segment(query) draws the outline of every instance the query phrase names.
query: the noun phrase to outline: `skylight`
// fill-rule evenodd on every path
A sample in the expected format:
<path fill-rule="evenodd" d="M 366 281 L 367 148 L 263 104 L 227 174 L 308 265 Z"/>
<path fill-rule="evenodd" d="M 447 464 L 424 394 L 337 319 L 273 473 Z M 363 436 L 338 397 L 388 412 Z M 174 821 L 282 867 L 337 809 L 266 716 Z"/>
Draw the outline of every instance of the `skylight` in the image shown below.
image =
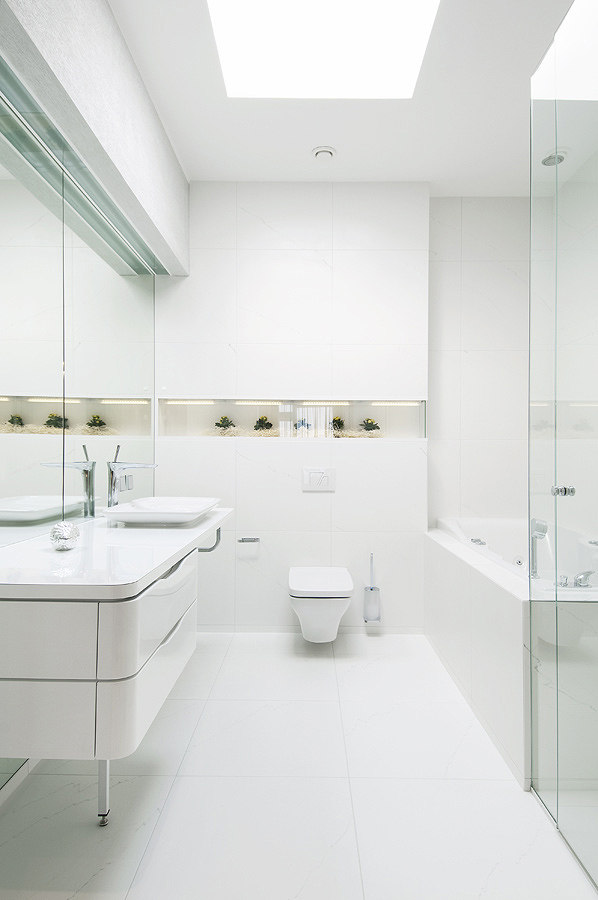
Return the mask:
<path fill-rule="evenodd" d="M 413 95 L 440 0 L 287 0 L 207 0 L 227 94 L 235 98 L 312 99 L 410 99 Z"/>

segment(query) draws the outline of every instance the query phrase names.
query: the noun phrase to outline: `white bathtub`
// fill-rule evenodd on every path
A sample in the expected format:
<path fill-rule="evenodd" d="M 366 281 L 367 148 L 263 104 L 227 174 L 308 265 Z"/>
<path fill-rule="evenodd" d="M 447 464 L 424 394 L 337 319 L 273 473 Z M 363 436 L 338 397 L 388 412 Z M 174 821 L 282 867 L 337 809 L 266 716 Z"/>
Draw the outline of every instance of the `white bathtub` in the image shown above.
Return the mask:
<path fill-rule="evenodd" d="M 528 563 L 527 521 L 523 519 L 442 518 L 438 520 L 438 528 L 453 535 L 462 543 L 489 559 L 509 568 L 522 577 L 527 578 Z"/>
<path fill-rule="evenodd" d="M 527 571 L 527 525 L 525 520 L 505 519 L 443 519 L 427 534 L 425 570 L 425 632 L 456 683 L 523 788 L 529 789 L 529 593 Z M 473 542 L 473 537 L 485 543 Z"/>

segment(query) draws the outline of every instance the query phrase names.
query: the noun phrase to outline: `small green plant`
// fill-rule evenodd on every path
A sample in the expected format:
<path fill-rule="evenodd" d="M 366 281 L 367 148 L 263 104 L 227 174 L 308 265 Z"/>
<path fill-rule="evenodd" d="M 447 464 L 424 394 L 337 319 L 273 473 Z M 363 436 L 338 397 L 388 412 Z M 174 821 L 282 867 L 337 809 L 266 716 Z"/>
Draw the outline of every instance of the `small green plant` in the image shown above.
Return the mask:
<path fill-rule="evenodd" d="M 343 431 L 345 427 L 345 423 L 343 419 L 338 416 L 334 416 L 332 422 L 332 427 L 333 431 L 338 432 Z"/>
<path fill-rule="evenodd" d="M 218 422 L 215 423 L 215 427 L 223 429 L 233 428 L 236 427 L 234 422 L 225 415 L 223 415 Z"/>
<path fill-rule="evenodd" d="M 366 418 L 360 423 L 360 427 L 364 429 L 365 431 L 369 431 L 380 430 L 380 427 L 376 421 L 370 418 Z"/>
<path fill-rule="evenodd" d="M 295 423 L 294 427 L 297 431 L 302 428 L 309 429 L 312 427 L 310 423 L 308 423 L 306 419 L 302 418 L 296 423 Z"/>
<path fill-rule="evenodd" d="M 68 418 L 64 418 L 58 414 L 50 413 L 45 423 L 44 422 L 45 426 L 60 429 L 69 427 L 68 422 Z"/>
<path fill-rule="evenodd" d="M 106 427 L 106 423 L 99 415 L 95 414 L 86 422 L 87 427 L 96 428 Z"/>
<path fill-rule="evenodd" d="M 254 430 L 258 431 L 269 430 L 273 427 L 273 424 L 268 420 L 267 416 L 260 416 L 257 420 L 254 426 Z"/>
<path fill-rule="evenodd" d="M 10 425 L 23 427 L 24 423 L 22 417 L 16 414 L 12 414 L 9 419 L 8 422 Z"/>

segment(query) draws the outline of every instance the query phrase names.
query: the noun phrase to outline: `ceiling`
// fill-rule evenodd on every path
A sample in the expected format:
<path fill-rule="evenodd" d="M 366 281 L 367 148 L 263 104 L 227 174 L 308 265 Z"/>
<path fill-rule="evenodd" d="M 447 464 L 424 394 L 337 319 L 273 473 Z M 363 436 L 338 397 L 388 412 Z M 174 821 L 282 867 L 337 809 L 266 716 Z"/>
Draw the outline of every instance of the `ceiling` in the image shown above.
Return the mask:
<path fill-rule="evenodd" d="M 528 193 L 529 79 L 548 46 L 572 0 L 442 0 L 413 100 L 267 100 L 227 99 L 205 0 L 108 0 L 188 180 L 303 181 L 429 181 L 433 195 L 524 195 Z M 329 164 L 313 158 L 311 151 L 317 144 L 336 147 L 337 157 Z"/>

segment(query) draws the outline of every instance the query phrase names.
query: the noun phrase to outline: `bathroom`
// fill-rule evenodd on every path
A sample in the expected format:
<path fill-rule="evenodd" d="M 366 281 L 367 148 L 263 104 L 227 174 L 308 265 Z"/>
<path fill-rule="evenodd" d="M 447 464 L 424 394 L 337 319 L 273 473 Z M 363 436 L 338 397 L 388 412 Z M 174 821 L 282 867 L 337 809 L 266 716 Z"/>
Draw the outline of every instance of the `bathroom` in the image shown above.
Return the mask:
<path fill-rule="evenodd" d="M 255 60 L 254 18 L 267 9 L 271 36 L 289 29 L 271 4 L 181 0 L 165 9 L 157 0 L 0 0 L 0 240 L 5 318 L 0 361 L 0 900 L 73 897 L 356 900 L 593 897 L 598 883 L 595 707 L 598 562 L 593 510 L 596 415 L 592 248 L 598 213 L 594 13 L 590 0 L 476 4 L 468 0 L 432 0 L 403 15 L 425 33 L 411 86 L 393 91 L 367 82 L 376 65 L 354 68 L 355 40 L 404 59 L 415 41 L 392 2 L 371 3 L 372 33 L 359 21 L 348 62 L 349 85 L 324 86 L 314 61 L 312 83 L 293 91 L 275 68 L 262 68 L 263 84 L 244 92 L 228 81 L 218 10 L 234 9 Z M 160 634 L 145 635 L 147 661 L 127 670 L 141 597 L 155 598 Z M 306 31 L 289 36 L 296 51 L 313 31 L 336 38 L 335 3 L 305 5 Z M 395 19 L 376 32 L 376 18 L 391 6 Z"/>

